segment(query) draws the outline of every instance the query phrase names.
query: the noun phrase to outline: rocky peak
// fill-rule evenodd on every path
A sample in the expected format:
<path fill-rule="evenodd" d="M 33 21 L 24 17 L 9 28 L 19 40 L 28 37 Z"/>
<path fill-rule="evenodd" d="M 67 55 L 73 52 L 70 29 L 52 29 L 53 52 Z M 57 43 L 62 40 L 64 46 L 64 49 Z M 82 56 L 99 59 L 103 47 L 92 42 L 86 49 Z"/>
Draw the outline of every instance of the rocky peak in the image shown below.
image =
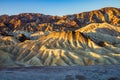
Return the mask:
<path fill-rule="evenodd" d="M 62 17 L 58 16 L 54 16 L 46 15 L 38 13 L 24 13 L 17 15 L 7 16 L 9 15 L 4 15 L 0 16 L 0 31 L 10 31 L 19 30 L 32 32 L 41 31 L 60 31 L 75 30 L 85 26 L 91 23 L 103 23 L 105 22 L 110 24 L 119 26 L 120 24 L 120 10 L 119 8 L 107 7 L 106 8 L 98 9 L 100 10 L 95 10 L 87 12 L 79 13 L 80 14 L 67 15 Z M 40 26 L 41 25 L 43 26 Z"/>

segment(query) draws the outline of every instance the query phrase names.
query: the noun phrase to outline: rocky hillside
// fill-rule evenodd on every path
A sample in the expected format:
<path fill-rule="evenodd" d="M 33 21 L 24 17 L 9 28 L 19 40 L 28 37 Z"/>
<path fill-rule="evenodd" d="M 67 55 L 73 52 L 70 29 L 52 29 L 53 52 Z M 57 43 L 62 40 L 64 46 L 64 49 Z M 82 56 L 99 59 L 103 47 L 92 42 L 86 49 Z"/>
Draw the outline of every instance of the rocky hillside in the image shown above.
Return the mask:
<path fill-rule="evenodd" d="M 120 9 L 114 8 L 104 8 L 102 9 L 88 12 L 84 12 L 79 14 L 69 15 L 61 17 L 57 16 L 49 16 L 49 15 L 26 13 L 12 16 L 8 16 L 6 15 L 0 16 L 0 29 L 1 33 L 0 40 L 0 67 L 5 67 L 5 66 L 9 67 L 24 66 L 60 66 L 91 65 L 95 65 L 116 64 L 120 64 Z"/>
<path fill-rule="evenodd" d="M 61 17 L 57 16 L 53 16 L 40 14 L 28 13 L 24 13 L 17 15 L 7 16 L 9 15 L 4 15 L 0 16 L 0 31 L 7 32 L 20 30 L 25 31 L 31 32 L 42 31 L 66 31 L 71 30 L 69 31 L 73 30 L 72 31 L 80 28 L 92 23 L 103 23 L 105 22 L 110 24 L 119 26 L 120 24 L 120 9 L 111 7 L 106 7 L 101 9 L 88 12 L 79 13 L 79 14 L 68 15 Z"/>

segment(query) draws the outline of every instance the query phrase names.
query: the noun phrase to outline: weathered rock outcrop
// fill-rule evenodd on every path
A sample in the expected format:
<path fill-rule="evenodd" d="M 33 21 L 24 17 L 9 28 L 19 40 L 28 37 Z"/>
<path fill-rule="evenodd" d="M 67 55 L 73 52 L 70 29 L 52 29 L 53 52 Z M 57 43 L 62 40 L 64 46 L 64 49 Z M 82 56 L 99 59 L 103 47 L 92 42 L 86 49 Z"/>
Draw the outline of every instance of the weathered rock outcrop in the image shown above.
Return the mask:
<path fill-rule="evenodd" d="M 0 16 L 0 31 L 8 31 L 6 32 L 17 30 L 32 32 L 41 31 L 67 31 L 71 30 L 73 31 L 80 28 L 85 26 L 91 23 L 103 23 L 105 22 L 110 24 L 119 26 L 120 24 L 120 9 L 111 7 L 105 7 L 107 8 L 103 8 L 99 10 L 89 11 L 91 12 L 85 12 L 78 14 L 68 15 L 61 17 L 57 16 L 53 16 L 40 14 L 29 13 L 25 13 L 17 15 L 7 16 L 9 15 L 4 15 Z"/>
<path fill-rule="evenodd" d="M 83 65 L 94 65 L 113 64 L 120 64 L 120 53 L 119 55 L 120 49 L 120 35 L 119 33 L 120 27 L 110 25 L 110 24 L 105 23 L 101 24 L 94 23 L 75 31 L 68 31 L 56 32 L 52 32 L 48 34 L 44 35 L 44 34 L 40 36 L 40 38 L 36 40 L 27 40 L 23 42 L 19 42 L 10 46 L 1 47 L 1 49 L 5 51 L 8 54 L 12 56 L 9 56 L 11 60 L 14 60 L 14 64 L 18 66 L 64 66 Z"/>
<path fill-rule="evenodd" d="M 0 16 L 0 29 L 1 33 L 0 38 L 0 55 L 2 55 L 0 58 L 0 67 L 8 66 L 6 67 L 15 66 L 64 66 L 85 65 L 94 65 L 115 64 L 120 64 L 120 27 L 119 23 L 120 15 L 120 10 L 116 8 L 103 8 L 103 9 L 87 12 L 82 13 L 73 15 L 69 15 L 61 17 L 55 16 L 49 16 L 41 14 L 34 14 L 28 13 L 11 16 L 3 15 L 5 16 Z M 11 64 L 6 64 L 9 63 Z"/>

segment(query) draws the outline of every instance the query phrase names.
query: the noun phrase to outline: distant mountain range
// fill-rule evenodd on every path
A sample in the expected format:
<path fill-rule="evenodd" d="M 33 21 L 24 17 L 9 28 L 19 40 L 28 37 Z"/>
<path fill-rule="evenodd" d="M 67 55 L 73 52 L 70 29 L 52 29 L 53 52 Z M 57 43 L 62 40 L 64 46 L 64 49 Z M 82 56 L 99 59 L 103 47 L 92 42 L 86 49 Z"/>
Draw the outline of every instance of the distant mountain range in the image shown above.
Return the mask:
<path fill-rule="evenodd" d="M 17 15 L 7 16 L 9 15 L 4 15 L 0 16 L 0 31 L 8 31 L 8 32 L 10 31 L 19 30 L 31 32 L 42 31 L 67 31 L 71 30 L 73 31 L 80 28 L 92 23 L 103 23 L 105 22 L 110 24 L 119 26 L 120 24 L 120 9 L 118 8 L 108 7 L 88 12 L 78 13 L 80 14 L 67 15 L 62 17 L 58 16 L 53 16 L 36 13 L 24 13 Z"/>
<path fill-rule="evenodd" d="M 120 64 L 120 8 L 107 7 L 97 10 L 71 15 L 67 15 L 62 17 L 58 16 L 54 16 L 39 14 L 29 13 L 25 13 L 17 15 L 7 16 L 9 15 L 4 15 L 0 16 L 0 67 L 6 67 L 27 66 L 73 66 L 78 65 L 76 66 L 85 65 L 95 65 L 116 64 Z"/>

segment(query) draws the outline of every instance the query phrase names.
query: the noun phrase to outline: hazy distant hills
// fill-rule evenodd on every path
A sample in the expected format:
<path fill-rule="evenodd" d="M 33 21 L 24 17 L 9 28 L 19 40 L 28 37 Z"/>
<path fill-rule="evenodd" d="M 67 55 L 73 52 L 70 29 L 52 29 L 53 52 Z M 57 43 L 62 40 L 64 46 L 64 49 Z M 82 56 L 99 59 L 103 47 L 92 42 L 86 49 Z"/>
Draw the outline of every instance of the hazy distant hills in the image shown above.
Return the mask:
<path fill-rule="evenodd" d="M 62 17 L 39 14 L 29 13 L 25 13 L 17 15 L 12 16 L 4 15 L 0 16 L 0 29 L 1 33 L 0 40 L 0 65 L 1 67 L 8 66 L 57 66 L 64 66 L 85 65 L 94 65 L 115 64 L 120 64 L 120 9 L 116 8 L 108 7 L 107 8 L 103 8 L 99 10 L 94 10 L 94 11 L 79 13 L 81 14 L 67 15 Z"/>

